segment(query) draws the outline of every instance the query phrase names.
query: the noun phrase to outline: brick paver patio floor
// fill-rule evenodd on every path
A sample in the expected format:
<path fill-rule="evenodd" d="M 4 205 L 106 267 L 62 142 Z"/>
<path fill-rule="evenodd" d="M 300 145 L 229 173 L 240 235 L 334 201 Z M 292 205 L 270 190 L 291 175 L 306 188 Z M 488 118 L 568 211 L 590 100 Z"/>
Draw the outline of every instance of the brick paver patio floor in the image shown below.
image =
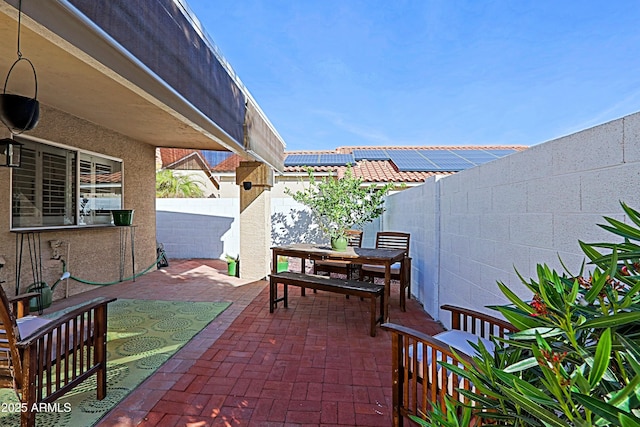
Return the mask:
<path fill-rule="evenodd" d="M 391 335 L 378 327 L 376 337 L 369 337 L 369 302 L 320 291 L 301 298 L 298 288 L 290 288 L 288 310 L 280 305 L 273 314 L 269 314 L 267 281 L 250 282 L 226 276 L 226 263 L 215 260 L 170 260 L 170 267 L 141 276 L 135 281 L 96 289 L 54 304 L 52 311 L 98 295 L 109 295 L 124 298 L 199 301 L 232 301 L 232 305 L 155 373 L 112 410 L 98 425 L 105 426 L 389 426 L 391 422 Z M 390 314 L 392 321 L 433 335 L 443 328 L 431 319 L 414 299 L 407 301 L 407 312 L 399 311 L 398 289 L 393 287 Z"/>

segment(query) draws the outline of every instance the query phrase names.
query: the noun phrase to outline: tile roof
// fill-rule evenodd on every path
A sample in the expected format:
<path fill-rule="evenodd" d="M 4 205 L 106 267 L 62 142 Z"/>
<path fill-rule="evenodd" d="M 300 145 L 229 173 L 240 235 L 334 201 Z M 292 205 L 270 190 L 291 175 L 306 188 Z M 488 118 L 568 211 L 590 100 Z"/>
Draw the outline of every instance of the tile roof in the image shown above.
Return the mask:
<path fill-rule="evenodd" d="M 402 182 L 409 183 L 422 182 L 431 176 L 452 174 L 459 170 L 426 170 L 418 171 L 399 168 L 392 160 L 361 159 L 356 161 L 353 167 L 354 175 L 362 178 L 364 182 Z M 529 147 L 523 146 L 499 146 L 374 146 L 361 146 L 339 147 L 334 150 L 297 150 L 287 151 L 286 155 L 310 155 L 333 154 L 353 155 L 355 150 L 377 150 L 414 152 L 418 150 L 437 151 L 502 150 L 522 151 Z M 314 171 L 321 172 L 337 171 L 340 176 L 346 168 L 345 166 L 313 165 L 311 167 Z M 285 172 L 305 172 L 308 167 L 296 165 L 285 166 Z"/>
<path fill-rule="evenodd" d="M 235 170 L 239 165 L 240 161 L 245 160 L 240 156 L 231 152 L 229 157 L 217 164 L 210 164 L 207 158 L 201 150 L 174 148 L 159 148 L 162 167 L 175 166 L 182 163 L 183 164 L 190 158 L 198 157 L 200 161 L 208 167 L 211 172 L 235 172 Z"/>
<path fill-rule="evenodd" d="M 390 161 L 373 161 L 363 160 L 356 163 L 352 168 L 354 176 L 359 177 L 365 182 L 377 183 L 394 182 L 402 182 L 409 183 L 424 182 L 427 178 L 437 175 L 449 175 L 454 172 L 424 172 L 398 171 L 394 164 Z M 311 168 L 316 172 L 336 172 L 339 176 L 343 175 L 346 168 L 345 166 L 315 166 Z M 302 166 L 290 166 L 285 168 L 285 172 L 295 172 L 306 173 L 307 168 Z"/>
<path fill-rule="evenodd" d="M 172 148 L 158 148 L 159 153 L 161 168 L 168 168 L 184 170 L 194 170 L 205 171 L 208 178 L 216 189 L 221 188 L 217 178 L 211 174 L 211 167 L 207 161 L 201 150 Z"/>
<path fill-rule="evenodd" d="M 427 178 L 437 175 L 451 175 L 456 171 L 402 171 L 390 160 L 359 160 L 352 167 L 355 176 L 362 178 L 364 182 L 380 183 L 387 182 L 399 182 L 411 183 L 424 182 Z M 361 146 L 339 147 L 334 150 L 297 150 L 287 151 L 285 155 L 295 155 L 308 154 L 312 155 L 327 154 L 353 154 L 353 150 L 464 150 L 509 150 L 522 151 L 529 147 L 523 146 L 499 146 L 494 146 Z M 209 166 L 212 173 L 234 173 L 243 157 L 233 154 L 219 164 Z M 166 149 L 161 149 L 163 166 L 177 162 L 182 158 L 178 156 L 188 156 L 198 150 L 174 149 Z M 344 172 L 346 166 L 315 165 L 310 167 L 316 172 L 330 172 L 337 173 L 340 177 Z M 284 173 L 305 173 L 308 168 L 304 166 L 285 166 Z"/>
<path fill-rule="evenodd" d="M 211 171 L 220 173 L 231 172 L 235 172 L 236 168 L 239 166 L 240 162 L 246 160 L 238 154 L 232 154 L 231 156 L 216 165 L 211 166 Z"/>
<path fill-rule="evenodd" d="M 161 164 L 163 168 L 171 165 L 178 162 L 191 155 L 199 151 L 199 150 L 190 149 L 174 148 L 160 148 Z"/>

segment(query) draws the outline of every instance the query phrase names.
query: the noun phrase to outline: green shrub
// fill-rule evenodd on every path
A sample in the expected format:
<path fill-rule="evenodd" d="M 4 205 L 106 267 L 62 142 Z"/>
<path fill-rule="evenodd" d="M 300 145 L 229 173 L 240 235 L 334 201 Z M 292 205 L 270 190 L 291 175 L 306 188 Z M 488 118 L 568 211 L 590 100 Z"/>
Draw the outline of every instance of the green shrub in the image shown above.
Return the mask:
<path fill-rule="evenodd" d="M 622 238 L 618 243 L 579 243 L 590 262 L 587 273 L 584 263 L 578 274 L 559 273 L 545 265 L 537 265 L 537 278 L 528 280 L 520 276 L 521 281 L 533 294 L 531 301 L 523 301 L 503 283 L 497 284 L 512 304 L 493 307 L 521 331 L 504 339 L 492 338 L 496 344 L 495 354 L 491 355 L 483 348 L 478 349 L 481 355 L 474 358 L 474 366 L 465 363 L 465 369 L 446 363 L 441 364 L 471 381 L 476 388 L 474 392 L 460 391 L 476 403 L 470 410 L 477 420 L 512 426 L 640 426 L 640 247 L 636 242 L 640 241 L 640 213 L 621 203 L 631 225 L 605 216 L 606 223 L 599 226 Z M 424 426 L 454 426 L 446 414 L 436 408 Z M 460 412 L 464 404 L 451 399 L 446 403 L 454 410 Z"/>

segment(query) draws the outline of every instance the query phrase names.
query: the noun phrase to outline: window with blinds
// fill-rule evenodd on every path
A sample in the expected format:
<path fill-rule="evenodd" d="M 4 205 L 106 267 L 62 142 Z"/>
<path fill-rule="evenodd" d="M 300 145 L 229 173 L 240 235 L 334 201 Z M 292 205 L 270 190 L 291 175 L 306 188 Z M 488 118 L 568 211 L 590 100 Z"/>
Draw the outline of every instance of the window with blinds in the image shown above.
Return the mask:
<path fill-rule="evenodd" d="M 122 162 L 102 157 L 98 155 L 40 143 L 26 139 L 20 138 L 20 142 L 24 143 L 22 154 L 22 166 L 12 170 L 12 228 L 27 228 L 110 224 L 111 220 L 110 209 L 121 209 L 122 201 Z"/>
<path fill-rule="evenodd" d="M 122 196 L 121 163 L 98 156 L 80 152 L 79 168 L 80 172 L 80 210 L 79 221 L 81 225 L 108 224 L 112 221 L 110 211 L 114 209 L 120 209 Z"/>
<path fill-rule="evenodd" d="M 42 189 L 41 193 L 42 205 L 42 215 L 44 225 L 64 225 L 65 221 L 65 217 L 69 218 L 73 213 L 73 199 L 69 200 L 70 204 L 69 206 L 65 195 L 69 186 L 72 191 L 73 182 L 67 179 L 73 177 L 69 170 L 73 168 L 73 158 L 73 153 L 64 153 L 67 155 L 63 155 L 41 152 L 42 163 Z"/>
<path fill-rule="evenodd" d="M 41 222 L 40 211 L 36 205 L 36 178 L 35 174 L 36 166 L 36 151 L 23 146 L 21 156 L 21 167 L 12 170 L 12 209 L 13 227 L 27 226 Z"/>

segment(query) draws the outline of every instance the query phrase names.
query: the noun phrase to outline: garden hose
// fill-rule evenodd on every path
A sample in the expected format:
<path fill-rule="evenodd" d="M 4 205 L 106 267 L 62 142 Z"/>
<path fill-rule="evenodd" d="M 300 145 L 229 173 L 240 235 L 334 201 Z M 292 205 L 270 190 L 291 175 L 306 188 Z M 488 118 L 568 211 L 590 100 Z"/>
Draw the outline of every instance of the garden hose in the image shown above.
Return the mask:
<path fill-rule="evenodd" d="M 100 286 L 107 286 L 116 284 L 121 283 L 125 281 L 132 280 L 146 273 L 150 270 L 155 266 L 156 266 L 164 254 L 160 254 L 154 263 L 152 264 L 144 270 L 129 277 L 125 278 L 121 280 L 110 282 L 95 282 L 82 279 L 76 277 L 71 274 L 70 278 L 78 282 L 89 285 Z"/>

